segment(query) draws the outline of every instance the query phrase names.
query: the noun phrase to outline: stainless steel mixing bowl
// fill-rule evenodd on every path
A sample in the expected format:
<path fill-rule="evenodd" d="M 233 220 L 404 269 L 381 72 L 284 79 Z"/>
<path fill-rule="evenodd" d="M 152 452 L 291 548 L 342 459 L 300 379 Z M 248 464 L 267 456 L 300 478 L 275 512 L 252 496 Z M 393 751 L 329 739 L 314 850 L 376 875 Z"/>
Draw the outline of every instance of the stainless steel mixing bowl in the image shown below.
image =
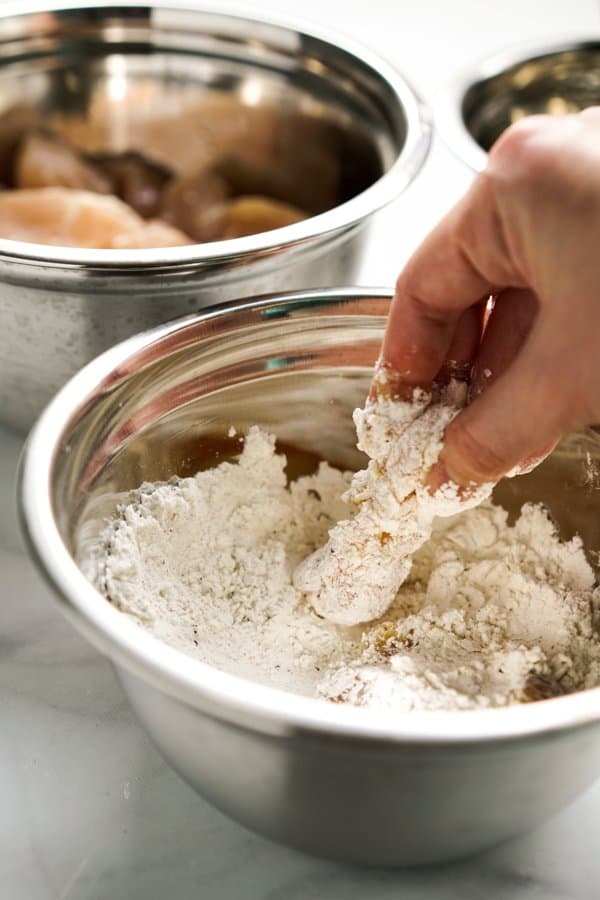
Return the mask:
<path fill-rule="evenodd" d="M 69 8 L 40 6 L 19 1 L 0 5 L 0 112 L 27 102 L 50 118 L 58 111 L 83 118 L 87 128 L 64 126 L 69 134 L 95 150 L 94 134 L 105 149 L 137 148 L 140 121 L 192 108 L 196 100 L 207 104 L 207 119 L 201 123 L 210 142 L 239 131 L 241 150 L 277 167 L 283 160 L 272 157 L 273 131 L 294 128 L 290 141 L 308 167 L 327 151 L 340 173 L 339 202 L 331 209 L 292 226 L 253 236 L 208 244 L 156 250 L 79 250 L 0 240 L 0 419 L 18 428 L 26 429 L 58 387 L 89 359 L 117 341 L 173 317 L 229 299 L 276 290 L 353 282 L 368 222 L 377 209 L 398 196 L 422 166 L 429 145 L 430 123 L 423 105 L 399 73 L 365 49 L 327 35 L 251 19 L 160 4 L 121 3 L 117 6 L 95 5 L 84 0 Z M 158 133 L 168 147 L 169 121 Z M 185 155 L 186 135 L 173 148 Z"/>
<path fill-rule="evenodd" d="M 588 37 L 584 39 L 570 39 L 548 44 L 527 44 L 500 53 L 461 75 L 440 94 L 435 104 L 436 121 L 449 146 L 472 168 L 480 172 L 485 166 L 489 149 L 506 128 L 523 117 L 534 114 L 562 115 L 600 104 L 600 39 Z"/>
<path fill-rule="evenodd" d="M 600 689 L 526 705 L 485 711 L 391 714 L 341 706 L 272 689 L 219 671 L 164 645 L 118 612 L 86 580 L 75 560 L 126 491 L 145 481 L 192 473 L 215 462 L 214 444 L 222 448 L 231 424 L 241 431 L 254 422 L 273 430 L 282 441 L 346 467 L 359 464 L 350 410 L 363 402 L 382 335 L 389 297 L 348 290 L 272 297 L 190 316 L 128 340 L 93 361 L 60 391 L 31 432 L 22 462 L 20 492 L 22 519 L 34 557 L 59 598 L 64 613 L 115 666 L 122 685 L 141 722 L 170 763 L 213 804 L 239 822 L 275 840 L 320 855 L 355 863 L 411 865 L 460 857 L 529 828 L 563 807 L 600 774 Z M 500 486 L 500 499 L 513 509 L 525 499 L 546 500 L 566 537 L 580 531 L 593 561 L 600 544 L 598 497 L 600 450 L 597 436 L 584 434 L 568 439 L 536 472 Z"/>

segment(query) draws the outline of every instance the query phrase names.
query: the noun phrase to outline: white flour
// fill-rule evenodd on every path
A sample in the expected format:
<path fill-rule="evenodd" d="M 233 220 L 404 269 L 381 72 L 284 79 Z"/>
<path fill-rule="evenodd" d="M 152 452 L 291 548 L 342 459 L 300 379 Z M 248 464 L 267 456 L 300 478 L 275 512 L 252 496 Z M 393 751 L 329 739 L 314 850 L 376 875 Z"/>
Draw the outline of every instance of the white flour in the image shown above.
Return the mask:
<path fill-rule="evenodd" d="M 447 485 L 431 496 L 424 484 L 427 473 L 438 458 L 445 429 L 464 404 L 467 385 L 453 381 L 435 403 L 430 394 L 416 389 L 411 402 L 380 396 L 354 412 L 359 447 L 370 456 L 369 467 L 354 474 L 347 496 L 359 508 L 355 515 L 338 523 L 331 531 L 327 543 L 301 563 L 294 574 L 294 585 L 306 595 L 319 614 L 339 624 L 350 625 L 375 620 L 387 610 L 411 569 L 412 556 L 431 536 L 434 519 L 440 515 L 448 516 L 476 505 L 491 493 L 493 485 L 485 485 L 461 497 Z M 385 370 L 380 369 L 377 374 L 379 390 L 387 389 Z"/>
<path fill-rule="evenodd" d="M 503 705 L 594 686 L 600 682 L 600 645 L 593 626 L 599 597 L 579 539 L 561 544 L 543 508 L 526 505 L 515 527 L 508 526 L 506 512 L 488 502 L 457 516 L 436 521 L 432 538 L 415 554 L 412 569 L 383 620 L 364 627 L 343 627 L 319 618 L 291 581 L 296 565 L 325 541 L 331 525 L 357 510 L 340 499 L 352 478 L 323 464 L 317 473 L 286 486 L 285 459 L 274 452 L 274 439 L 252 428 L 239 462 L 227 462 L 189 478 L 140 488 L 109 524 L 97 548 L 81 561 L 88 576 L 117 607 L 161 639 L 187 653 L 223 669 L 266 684 L 335 701 L 396 710 L 472 708 Z"/>

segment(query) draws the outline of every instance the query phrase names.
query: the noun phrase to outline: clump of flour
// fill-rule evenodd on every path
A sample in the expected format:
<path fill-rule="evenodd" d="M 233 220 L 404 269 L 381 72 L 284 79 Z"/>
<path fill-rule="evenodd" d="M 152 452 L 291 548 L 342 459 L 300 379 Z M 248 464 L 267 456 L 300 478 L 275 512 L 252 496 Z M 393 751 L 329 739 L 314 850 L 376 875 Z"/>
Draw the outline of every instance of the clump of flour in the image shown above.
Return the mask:
<path fill-rule="evenodd" d="M 327 542 L 301 563 L 294 574 L 294 585 L 305 594 L 319 614 L 339 624 L 351 625 L 376 619 L 386 611 L 411 569 L 412 556 L 430 537 L 435 516 L 452 514 L 476 505 L 491 493 L 493 485 L 484 485 L 461 496 L 447 484 L 432 495 L 425 486 L 426 475 L 438 458 L 445 429 L 464 404 L 466 397 L 466 384 L 452 380 L 437 398 L 422 390 L 415 390 L 411 401 L 389 397 L 385 369 L 378 369 L 375 381 L 379 394 L 354 412 L 359 447 L 370 456 L 368 467 L 354 475 L 346 497 L 359 507 L 355 515 L 341 521 L 331 530 Z"/>
<path fill-rule="evenodd" d="M 464 709 L 506 705 L 590 687 L 600 683 L 600 643 L 593 623 L 600 598 L 579 538 L 561 543 L 546 512 L 541 506 L 526 505 L 514 526 L 508 525 L 506 512 L 488 501 L 455 517 L 437 520 L 430 540 L 415 554 L 409 574 L 384 618 L 363 627 L 342 627 L 320 618 L 291 580 L 297 564 L 325 542 L 331 526 L 356 512 L 354 503 L 340 499 L 353 477 L 322 463 L 315 474 L 286 485 L 285 458 L 275 452 L 274 438 L 252 427 L 238 461 L 225 463 L 190 478 L 141 487 L 123 504 L 82 566 L 93 583 L 124 613 L 170 645 L 226 671 L 288 690 L 337 702 L 402 711 L 418 709 Z"/>

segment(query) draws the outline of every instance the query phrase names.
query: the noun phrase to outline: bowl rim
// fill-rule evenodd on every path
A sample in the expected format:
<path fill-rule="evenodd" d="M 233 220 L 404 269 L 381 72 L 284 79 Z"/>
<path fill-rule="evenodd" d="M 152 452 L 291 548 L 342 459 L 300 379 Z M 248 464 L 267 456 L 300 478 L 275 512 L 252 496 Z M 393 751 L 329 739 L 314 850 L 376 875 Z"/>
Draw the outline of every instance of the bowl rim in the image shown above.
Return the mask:
<path fill-rule="evenodd" d="M 344 288 L 279 294 L 229 303 L 172 321 L 135 336 L 107 350 L 77 373 L 55 396 L 32 429 L 21 456 L 18 479 L 18 503 L 21 526 L 32 557 L 57 596 L 63 612 L 100 652 L 161 692 L 214 717 L 278 735 L 301 733 L 390 744 L 455 745 L 519 739 L 592 724 L 600 720 L 600 687 L 535 703 L 484 710 L 394 713 L 348 707 L 262 685 L 219 670 L 163 643 L 115 609 L 90 583 L 75 562 L 62 539 L 54 517 L 51 479 L 54 460 L 62 439 L 86 405 L 91 392 L 130 357 L 178 332 L 208 321 L 218 328 L 219 320 L 243 312 L 248 325 L 257 326 L 262 308 L 274 302 L 300 312 L 311 302 L 326 307 L 345 300 L 390 299 L 389 290 Z M 247 319 L 254 312 L 254 321 Z"/>
<path fill-rule="evenodd" d="M 538 39 L 517 42 L 482 57 L 474 64 L 461 68 L 453 78 L 431 97 L 431 106 L 438 131 L 444 142 L 454 155 L 475 172 L 482 172 L 486 167 L 489 154 L 479 145 L 466 126 L 462 111 L 464 99 L 469 89 L 481 82 L 500 75 L 507 69 L 526 62 L 567 51 L 600 46 L 600 31 L 584 35 L 580 32 L 557 37 L 549 37 L 546 41 Z"/>
<path fill-rule="evenodd" d="M 0 259 L 42 265 L 120 269 L 153 269 L 159 267 L 178 267 L 196 263 L 223 263 L 253 254 L 267 254 L 284 249 L 298 247 L 318 237 L 325 237 L 353 227 L 398 197 L 420 171 L 430 150 L 433 126 L 430 110 L 411 84 L 392 63 L 361 43 L 299 18 L 268 17 L 249 15 L 239 7 L 194 6 L 183 0 L 125 0 L 117 5 L 118 9 L 135 8 L 178 12 L 203 17 L 219 17 L 301 35 L 332 46 L 366 65 L 389 87 L 403 110 L 406 121 L 406 140 L 391 167 L 370 186 L 349 200 L 324 212 L 288 226 L 245 237 L 177 247 L 117 250 L 62 247 L 0 238 Z M 0 7 L 0 22 L 12 18 L 24 18 L 35 13 L 110 7 L 93 0 L 53 3 L 36 0 L 10 0 Z"/>

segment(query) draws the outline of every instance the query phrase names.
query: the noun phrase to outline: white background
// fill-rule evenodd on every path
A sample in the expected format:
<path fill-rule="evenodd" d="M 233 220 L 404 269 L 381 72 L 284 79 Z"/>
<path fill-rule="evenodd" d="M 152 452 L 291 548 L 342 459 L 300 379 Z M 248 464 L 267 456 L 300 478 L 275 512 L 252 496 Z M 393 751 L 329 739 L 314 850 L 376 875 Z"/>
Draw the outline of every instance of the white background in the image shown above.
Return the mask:
<path fill-rule="evenodd" d="M 590 900 L 600 897 L 600 856 L 597 845 L 600 785 L 588 792 L 573 807 L 536 832 L 469 861 L 430 870 L 400 872 L 357 870 L 315 860 L 275 846 L 246 832 L 209 807 L 166 766 L 133 719 L 109 666 L 64 622 L 27 559 L 18 532 L 14 507 L 14 477 L 21 439 L 0 429 L 0 900 L 187 900 L 195 897 L 222 900 L 494 900 Z M 521 40 L 600 32 L 600 10 L 593 0 L 495 0 L 415 0 L 408 2 L 341 0 L 270 0 L 259 9 L 238 4 L 241 11 L 303 17 L 364 41 L 398 65 L 427 100 L 444 90 L 453 73 L 489 53 Z M 436 137 L 434 149 L 421 175 L 403 198 L 385 213 L 375 233 L 360 277 L 361 283 L 390 284 L 408 251 L 469 183 L 470 175 Z"/>

